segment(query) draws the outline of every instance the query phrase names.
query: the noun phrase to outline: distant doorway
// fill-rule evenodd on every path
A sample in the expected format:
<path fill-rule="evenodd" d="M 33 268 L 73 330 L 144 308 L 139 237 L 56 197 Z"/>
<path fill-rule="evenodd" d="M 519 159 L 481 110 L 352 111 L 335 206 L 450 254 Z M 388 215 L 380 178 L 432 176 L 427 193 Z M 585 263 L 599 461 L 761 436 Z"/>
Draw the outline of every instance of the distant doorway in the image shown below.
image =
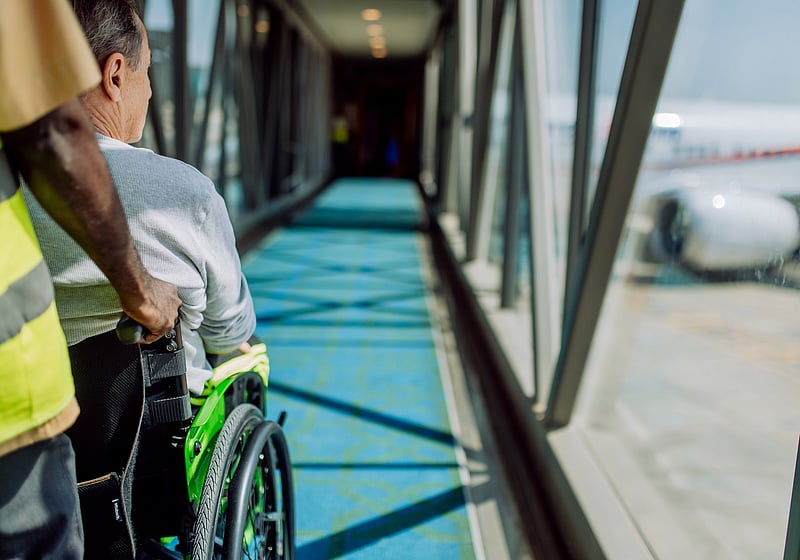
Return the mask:
<path fill-rule="evenodd" d="M 356 61 L 340 61 L 334 65 L 334 104 L 332 128 L 332 155 L 336 176 L 396 177 L 416 180 L 419 172 L 419 114 L 422 73 L 422 67 L 418 62 Z"/>

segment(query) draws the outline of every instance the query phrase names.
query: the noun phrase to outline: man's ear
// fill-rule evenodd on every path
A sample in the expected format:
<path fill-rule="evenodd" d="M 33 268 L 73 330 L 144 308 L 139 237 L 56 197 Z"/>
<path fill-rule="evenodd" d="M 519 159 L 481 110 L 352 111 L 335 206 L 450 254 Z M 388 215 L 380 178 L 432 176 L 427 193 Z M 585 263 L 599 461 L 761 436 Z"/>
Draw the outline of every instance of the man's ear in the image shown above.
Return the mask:
<path fill-rule="evenodd" d="M 116 102 L 121 100 L 122 96 L 122 90 L 124 79 L 124 75 L 125 61 L 124 56 L 120 53 L 112 53 L 108 58 L 102 68 L 102 79 L 101 84 L 106 94 L 111 100 Z"/>

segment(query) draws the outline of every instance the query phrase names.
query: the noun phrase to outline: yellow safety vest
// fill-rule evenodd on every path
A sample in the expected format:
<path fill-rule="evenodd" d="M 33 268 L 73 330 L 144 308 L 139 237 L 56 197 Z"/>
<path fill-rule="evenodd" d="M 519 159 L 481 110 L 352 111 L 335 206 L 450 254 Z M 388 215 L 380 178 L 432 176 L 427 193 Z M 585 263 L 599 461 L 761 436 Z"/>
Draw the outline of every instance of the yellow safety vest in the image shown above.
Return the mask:
<path fill-rule="evenodd" d="M 73 402 L 74 388 L 65 339 L 57 315 L 50 276 L 42 255 L 17 180 L 11 171 L 0 142 L 0 444 L 42 425 L 61 413 Z"/>

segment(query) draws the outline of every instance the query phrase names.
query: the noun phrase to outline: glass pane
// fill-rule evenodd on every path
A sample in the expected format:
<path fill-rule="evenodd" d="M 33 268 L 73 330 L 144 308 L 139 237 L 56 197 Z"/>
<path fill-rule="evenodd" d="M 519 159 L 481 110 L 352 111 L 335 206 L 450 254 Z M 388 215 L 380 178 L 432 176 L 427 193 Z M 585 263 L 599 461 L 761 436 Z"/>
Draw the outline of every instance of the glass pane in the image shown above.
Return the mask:
<path fill-rule="evenodd" d="M 190 90 L 193 106 L 193 128 L 197 132 L 202 125 L 206 107 L 206 98 L 210 81 L 210 76 L 215 47 L 215 40 L 220 11 L 220 0 L 194 0 L 188 4 L 188 55 Z M 191 136 L 196 140 L 196 133 Z M 197 147 L 192 145 L 193 151 Z"/>
<path fill-rule="evenodd" d="M 173 53 L 174 16 L 171 0 L 147 0 L 144 18 L 151 50 L 151 64 L 150 73 L 153 96 L 149 107 L 148 123 L 140 145 L 156 150 L 155 131 L 153 127 L 153 120 L 158 117 L 162 127 L 166 153 L 175 153 L 175 110 L 173 77 L 175 72 Z"/>
<path fill-rule="evenodd" d="M 205 136 L 205 145 L 202 156 L 202 160 L 198 162 L 198 168 L 216 183 L 219 191 L 220 187 L 220 180 L 221 150 L 223 130 L 223 108 L 222 103 L 223 89 L 222 72 L 224 68 L 223 62 L 218 69 L 213 83 L 208 83 L 212 93 L 211 97 L 198 101 L 203 107 L 208 99 L 209 106 Z M 201 124 L 195 122 L 197 141 L 200 141 Z"/>
<path fill-rule="evenodd" d="M 269 37 L 270 25 L 270 16 L 269 12 L 265 6 L 258 5 L 254 25 L 255 39 L 253 47 L 257 49 L 262 49 L 266 48 L 267 42 Z"/>
<path fill-rule="evenodd" d="M 309 91 L 309 55 L 308 48 L 303 42 L 298 41 L 295 46 L 295 69 L 294 98 L 300 100 L 295 109 L 296 117 L 293 127 L 293 148 L 292 189 L 305 180 L 308 175 L 306 167 L 308 156 L 306 151 L 311 145 L 308 135 L 308 121 L 310 114 L 314 112 L 303 106 L 303 102 L 307 103 L 310 96 L 303 96 L 301 92 Z M 403 159 L 398 145 L 402 143 L 402 125 L 398 123 L 389 126 L 384 156 L 384 164 L 388 173 L 401 173 Z M 399 102 L 396 106 L 403 106 Z"/>
<path fill-rule="evenodd" d="M 489 246 L 489 262 L 502 263 L 505 224 L 508 169 L 508 145 L 512 104 L 511 99 L 511 73 L 514 31 L 514 4 L 506 2 L 505 13 L 501 24 L 493 95 L 489 122 L 488 147 L 485 165 L 484 188 L 493 190 L 496 196 L 493 205 L 494 209 Z"/>
<path fill-rule="evenodd" d="M 582 0 L 545 0 L 543 4 L 547 84 L 546 117 L 549 123 L 550 151 L 553 162 L 553 184 L 555 212 L 556 254 L 559 259 L 565 259 L 572 174 L 577 88 Z"/>
<path fill-rule="evenodd" d="M 590 356 L 574 424 L 580 430 L 657 559 L 708 558 L 782 558 L 800 424 L 800 332 L 797 328 L 799 227 L 797 207 L 800 160 L 795 153 L 800 130 L 800 66 L 793 60 L 800 46 L 795 23 L 800 17 L 800 4 L 791 0 L 754 3 L 743 0 L 687 0 L 624 238 Z"/>
<path fill-rule="evenodd" d="M 621 76 L 629 42 L 638 0 L 608 0 L 599 3 L 601 7 L 596 76 L 596 92 L 591 159 L 592 163 L 589 176 L 586 211 L 590 210 L 608 137 L 609 130 L 613 116 Z"/>
<path fill-rule="evenodd" d="M 241 155 L 239 150 L 240 142 L 240 128 L 239 87 L 250 87 L 250 79 L 245 83 L 242 78 L 241 61 L 240 63 L 242 37 L 250 37 L 253 24 L 249 0 L 236 0 L 236 17 L 234 29 L 234 50 L 226 54 L 225 72 L 222 86 L 224 91 L 223 105 L 222 144 L 224 151 L 224 165 L 220 168 L 224 176 L 221 187 L 231 219 L 234 223 L 244 210 L 244 199 L 242 185 Z"/>
<path fill-rule="evenodd" d="M 268 45 L 270 44 L 270 35 L 272 22 L 270 13 L 265 6 L 259 5 L 256 9 L 255 19 L 253 24 L 254 30 L 254 38 L 251 46 L 252 50 L 252 64 L 254 69 L 253 84 L 256 100 L 266 100 L 268 95 L 267 78 L 270 72 L 268 68 L 266 67 L 270 59 L 267 52 Z M 258 123 L 265 123 L 265 116 L 262 111 L 258 116 Z M 257 103 L 260 109 L 265 109 L 266 103 Z"/>
<path fill-rule="evenodd" d="M 239 148 L 239 123 L 238 106 L 236 102 L 236 78 L 232 77 L 225 81 L 231 85 L 226 88 L 224 104 L 225 104 L 222 128 L 224 147 L 224 165 L 221 169 L 225 176 L 222 191 L 231 218 L 234 222 L 243 209 L 243 199 L 241 175 L 241 166 Z"/>
<path fill-rule="evenodd" d="M 546 68 L 548 85 L 546 109 L 549 127 L 555 199 L 557 256 L 564 259 L 566 250 L 573 158 L 582 16 L 582 0 L 545 0 L 543 6 L 545 24 Z M 595 103 L 588 200 L 585 208 L 589 211 L 604 151 L 637 4 L 637 0 L 607 0 L 600 3 L 600 23 L 598 33 Z"/>

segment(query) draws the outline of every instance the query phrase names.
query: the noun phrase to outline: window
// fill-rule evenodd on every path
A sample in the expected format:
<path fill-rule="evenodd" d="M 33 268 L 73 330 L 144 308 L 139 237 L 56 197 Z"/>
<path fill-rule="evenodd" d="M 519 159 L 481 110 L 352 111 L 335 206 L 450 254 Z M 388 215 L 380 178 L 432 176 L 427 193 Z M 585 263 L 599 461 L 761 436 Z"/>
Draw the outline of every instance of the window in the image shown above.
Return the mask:
<path fill-rule="evenodd" d="M 595 335 L 573 421 L 656 558 L 780 558 L 783 549 L 800 425 L 800 375 L 800 345 L 797 249 L 799 238 L 796 178 L 800 175 L 800 160 L 795 153 L 800 133 L 800 67 L 794 60 L 800 41 L 793 24 L 800 15 L 800 4 L 786 0 L 755 4 L 741 0 L 688 0 L 685 7 L 612 278 Z"/>

